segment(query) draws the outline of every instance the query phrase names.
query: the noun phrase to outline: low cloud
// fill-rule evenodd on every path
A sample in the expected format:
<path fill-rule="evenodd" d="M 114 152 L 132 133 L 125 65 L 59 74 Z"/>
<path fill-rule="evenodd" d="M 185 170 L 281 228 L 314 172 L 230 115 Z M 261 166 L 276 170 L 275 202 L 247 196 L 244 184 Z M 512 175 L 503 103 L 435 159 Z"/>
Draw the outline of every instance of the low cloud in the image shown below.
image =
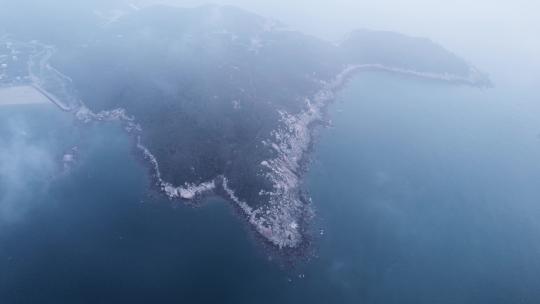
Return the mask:
<path fill-rule="evenodd" d="M 23 219 L 25 213 L 31 208 L 39 204 L 41 195 L 48 186 L 50 177 L 54 172 L 56 166 L 53 155 L 50 148 L 45 140 L 35 136 L 29 127 L 26 120 L 19 117 L 17 118 L 10 118 L 0 121 L 0 226 L 12 224 L 18 222 Z"/>

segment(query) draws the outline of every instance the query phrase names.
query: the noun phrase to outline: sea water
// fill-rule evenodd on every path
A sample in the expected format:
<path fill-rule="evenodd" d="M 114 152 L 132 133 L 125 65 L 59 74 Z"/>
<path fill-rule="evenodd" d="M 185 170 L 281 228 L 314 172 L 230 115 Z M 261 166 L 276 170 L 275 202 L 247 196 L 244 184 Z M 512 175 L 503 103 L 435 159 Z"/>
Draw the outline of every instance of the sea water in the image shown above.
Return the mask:
<path fill-rule="evenodd" d="M 148 169 L 133 154 L 133 141 L 115 123 L 79 125 L 68 115 L 45 105 L 0 107 L 2 157 L 13 151 L 27 151 L 24 156 L 48 160 L 42 164 L 20 157 L 16 160 L 26 171 L 18 176 L 2 174 L 0 193 L 3 208 L 0 236 L 0 303 L 536 303 L 540 297 L 540 186 L 540 108 L 535 102 L 532 91 L 502 86 L 486 89 L 455 86 L 373 72 L 360 74 L 346 86 L 330 109 L 331 127 L 322 131 L 316 144 L 311 169 L 305 182 L 312 196 L 317 215 L 313 224 L 314 258 L 285 268 L 267 254 L 227 202 L 212 198 L 199 209 L 172 203 L 149 191 Z M 77 146 L 76 164 L 66 169 L 61 163 L 62 154 Z"/>
<path fill-rule="evenodd" d="M 381 73 L 360 74 L 344 91 L 330 113 L 335 125 L 325 132 L 317 149 L 316 160 L 310 175 L 310 187 L 324 232 L 320 253 L 325 272 L 317 273 L 317 278 L 325 277 L 330 287 L 324 288 L 343 296 L 344 302 L 357 303 L 534 303 L 540 299 L 540 137 L 539 103 L 534 89 L 513 88 L 501 83 L 490 89 L 482 89 L 433 83 Z"/>

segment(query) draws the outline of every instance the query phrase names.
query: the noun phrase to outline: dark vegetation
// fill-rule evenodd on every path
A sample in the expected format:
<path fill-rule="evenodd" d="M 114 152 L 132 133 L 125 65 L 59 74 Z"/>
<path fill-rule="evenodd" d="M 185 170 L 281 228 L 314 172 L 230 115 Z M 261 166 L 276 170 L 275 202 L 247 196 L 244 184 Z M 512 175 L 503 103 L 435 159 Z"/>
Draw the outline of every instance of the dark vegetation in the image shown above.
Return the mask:
<path fill-rule="evenodd" d="M 158 159 L 164 179 L 176 185 L 205 182 L 221 175 L 226 175 L 240 198 L 252 204 L 261 204 L 259 190 L 271 190 L 271 183 L 266 179 L 261 161 L 272 158 L 276 152 L 261 142 L 272 140 L 271 132 L 282 127 L 279 112 L 297 113 L 305 109 L 305 97 L 312 97 L 349 64 L 375 63 L 427 72 L 450 73 L 466 76 L 470 67 L 462 60 L 426 39 L 418 39 L 388 32 L 356 31 L 340 46 L 309 36 L 282 28 L 281 24 L 232 7 L 207 6 L 190 9 L 156 6 L 133 12 L 110 24 L 103 24 L 82 1 L 71 7 L 57 7 L 55 0 L 43 1 L 39 9 L 33 8 L 30 15 L 19 16 L 10 12 L 24 8 L 28 1 L 23 0 L 14 7 L 6 6 L 0 14 L 3 31 L 57 46 L 57 52 L 51 63 L 70 78 L 78 96 L 93 112 L 123 107 L 143 127 L 142 141 Z M 24 23 L 14 18 L 27 18 L 44 25 L 41 29 L 23 27 Z"/>

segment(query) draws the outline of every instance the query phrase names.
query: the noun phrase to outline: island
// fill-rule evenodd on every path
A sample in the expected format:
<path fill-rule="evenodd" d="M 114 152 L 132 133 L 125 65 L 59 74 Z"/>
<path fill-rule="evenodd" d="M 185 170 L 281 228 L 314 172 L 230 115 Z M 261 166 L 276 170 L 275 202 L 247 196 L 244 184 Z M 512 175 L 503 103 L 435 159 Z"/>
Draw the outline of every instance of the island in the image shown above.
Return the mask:
<path fill-rule="evenodd" d="M 1 86 L 24 85 L 33 87 L 64 111 L 70 112 L 82 122 L 119 121 L 133 138 L 138 153 L 148 166 L 156 189 L 172 200 L 179 200 L 196 205 L 210 195 L 217 195 L 229 201 L 263 242 L 283 253 L 294 252 L 310 246 L 310 222 L 314 215 L 311 199 L 303 184 L 303 178 L 309 168 L 310 153 L 314 148 L 314 131 L 327 120 L 325 110 L 348 80 L 361 71 L 381 71 L 458 85 L 490 86 L 489 78 L 469 63 L 430 40 L 388 32 L 364 30 L 354 31 L 340 43 L 333 43 L 289 29 L 286 25 L 231 6 L 208 5 L 192 8 L 163 6 L 135 7 L 120 14 L 103 14 L 99 12 L 85 17 L 80 29 L 61 29 L 53 19 L 50 26 L 56 30 L 42 30 L 37 37 L 25 35 L 24 29 L 10 29 L 0 40 L 4 50 L 14 51 L 14 46 L 26 51 L 25 69 L 18 68 L 13 72 L 2 70 Z M 76 38 L 66 39 L 73 36 L 57 34 L 62 31 L 77 32 Z M 25 41 L 16 41 L 17 37 L 24 37 Z"/>

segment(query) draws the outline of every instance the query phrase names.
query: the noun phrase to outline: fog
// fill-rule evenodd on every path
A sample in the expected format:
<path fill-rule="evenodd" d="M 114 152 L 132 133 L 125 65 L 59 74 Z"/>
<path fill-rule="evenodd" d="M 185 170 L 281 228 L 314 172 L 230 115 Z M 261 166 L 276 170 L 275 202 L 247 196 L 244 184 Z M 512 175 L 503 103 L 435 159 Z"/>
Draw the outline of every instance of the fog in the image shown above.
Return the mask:
<path fill-rule="evenodd" d="M 467 0 L 443 1 L 418 0 L 406 1 L 391 0 L 373 1 L 338 0 L 333 1 L 319 0 L 284 1 L 215 0 L 211 3 L 234 5 L 283 22 L 291 28 L 331 41 L 339 41 L 354 29 L 370 29 L 396 31 L 410 35 L 430 38 L 459 55 L 491 76 L 496 85 L 512 85 L 518 87 L 532 87 L 540 85 L 540 20 L 537 15 L 540 10 L 540 2 L 533 0 L 499 1 L 481 0 L 472 2 Z M 83 1 L 76 3 L 69 1 L 33 1 L 29 0 L 17 1 L 1 0 L 6 16 L 0 12 L 1 17 L 12 17 L 11 25 L 17 28 L 33 28 L 39 26 L 39 19 L 33 24 L 14 24 L 22 15 L 28 18 L 53 13 L 66 22 L 79 22 L 68 17 L 74 7 L 89 10 L 96 6 L 96 11 L 112 9 L 118 6 L 125 8 L 165 3 L 185 7 L 189 7 L 207 4 L 205 0 L 163 0 L 119 1 L 115 3 L 111 1 Z M 15 134 L 7 139 L 1 138 L 0 160 L 3 189 L 20 192 L 24 187 L 19 167 L 33 171 L 39 157 L 43 157 L 43 163 L 48 164 L 50 160 L 47 154 L 34 146 L 27 144 L 19 134 Z M 2 209 L 11 209 L 11 203 L 6 203 L 10 196 L 10 192 L 3 192 L 2 197 Z M 13 154 L 17 154 L 17 158 L 9 158 Z M 22 129 L 12 127 L 8 130 Z M 43 10 L 50 6 L 50 11 Z"/>
<path fill-rule="evenodd" d="M 428 37 L 464 58 L 491 76 L 495 85 L 510 84 L 519 87 L 532 87 L 540 85 L 540 20 L 537 15 L 540 10 L 540 2 L 533 0 L 499 1 L 481 0 L 472 2 L 467 0 L 445 1 L 415 0 L 405 2 L 396 0 L 370 1 L 340 0 L 331 1 L 321 0 L 284 1 L 216 0 L 212 3 L 234 5 L 280 21 L 294 29 L 332 41 L 339 41 L 352 30 L 362 28 L 395 31 L 415 36 Z M 49 161 L 48 156 L 35 147 L 26 145 L 19 135 L 7 139 L 2 139 L 1 159 L 3 188 L 16 189 L 20 190 L 24 188 L 17 166 L 33 168 L 37 157 L 43 157 L 46 165 Z M 38 16 L 46 13 L 41 10 L 49 5 L 53 8 L 50 10 L 70 22 L 78 22 L 69 18 L 68 14 L 73 7 L 91 9 L 94 5 L 100 9 L 111 9 L 115 7 L 115 3 L 108 1 L 82 1 L 76 4 L 70 1 L 12 1 L 2 0 L 0 2 L 12 16 L 15 23 L 20 16 Z M 164 3 L 187 7 L 196 6 L 209 3 L 203 0 L 168 0 L 162 1 L 143 0 L 139 1 L 119 1 L 117 5 L 123 5 L 124 9 L 133 3 L 137 6 Z M 40 26 L 36 20 L 36 24 L 17 24 L 16 27 L 31 28 Z M 8 199 L 9 193 L 2 193 L 3 202 Z M 15 153 L 18 157 L 13 160 L 7 157 Z M 5 180 L 7 176 L 13 177 L 6 184 Z M 17 154 L 14 150 L 22 151 Z"/>
<path fill-rule="evenodd" d="M 339 41 L 353 29 L 389 30 L 415 36 L 427 37 L 437 42 L 473 63 L 481 69 L 497 73 L 497 77 L 505 81 L 509 81 L 518 77 L 520 83 L 538 84 L 540 77 L 540 23 L 537 12 L 540 11 L 540 2 L 533 0 L 499 1 L 482 0 L 472 1 L 465 0 L 445 1 L 415 0 L 408 1 L 394 0 L 370 1 L 342 0 L 328 1 L 324 0 L 268 1 L 234 0 L 119 0 L 115 1 L 89 0 L 75 2 L 60 0 L 49 0 L 45 1 L 25 0 L 18 1 L 0 0 L 6 13 L 10 7 L 26 17 L 42 14 L 61 13 L 57 19 L 69 23 L 78 22 L 83 25 L 84 21 L 70 19 L 68 10 L 62 11 L 62 6 L 72 8 L 78 6 L 87 10 L 95 8 L 106 11 L 118 8 L 140 7 L 153 4 L 170 4 L 185 7 L 190 7 L 211 3 L 237 6 L 270 18 L 279 20 L 292 28 L 332 41 Z M 10 12 L 3 18 L 12 17 L 14 12 Z"/>
<path fill-rule="evenodd" d="M 339 40 L 353 29 L 362 28 L 395 31 L 411 35 L 430 38 L 469 60 L 479 67 L 487 70 L 497 69 L 514 74 L 520 69 L 525 69 L 529 75 L 524 80 L 531 82 L 540 80 L 540 20 L 537 15 L 540 10 L 540 2 L 533 0 L 499 1 L 481 0 L 475 1 L 463 0 L 447 1 L 413 0 L 409 1 L 395 0 L 368 1 L 342 0 L 329 1 L 323 0 L 310 0 L 284 1 L 217 0 L 212 3 L 235 5 L 284 22 L 294 28 L 313 35 L 331 40 Z M 199 0 L 169 1 L 145 1 L 141 3 L 167 3 L 183 6 L 195 6 L 209 2 Z"/>
<path fill-rule="evenodd" d="M 10 117 L 1 116 L 0 129 L 0 227 L 18 222 L 24 218 L 25 213 L 40 202 L 40 197 L 48 186 L 50 176 L 52 176 L 56 167 L 56 162 L 51 152 L 51 143 L 44 138 L 36 137 L 35 130 L 28 122 L 28 118 L 22 115 L 15 114 Z"/>
<path fill-rule="evenodd" d="M 540 0 L 406 0 L 0 0 L 0 303 L 77 302 L 81 299 L 108 302 L 120 297 L 126 301 L 211 303 L 436 303 L 539 303 L 540 207 L 540 101 Z M 155 4 L 193 7 L 212 3 L 235 6 L 281 22 L 285 27 L 311 36 L 271 29 L 268 23 L 233 9 L 206 7 L 198 10 L 140 9 Z M 288 274 L 274 265 L 273 256 L 307 260 Z M 222 216 L 202 202 L 212 195 L 227 201 Z M 357 28 L 403 33 L 359 31 L 345 38 Z M 185 296 L 202 297 L 213 301 L 190 300 Z"/>

